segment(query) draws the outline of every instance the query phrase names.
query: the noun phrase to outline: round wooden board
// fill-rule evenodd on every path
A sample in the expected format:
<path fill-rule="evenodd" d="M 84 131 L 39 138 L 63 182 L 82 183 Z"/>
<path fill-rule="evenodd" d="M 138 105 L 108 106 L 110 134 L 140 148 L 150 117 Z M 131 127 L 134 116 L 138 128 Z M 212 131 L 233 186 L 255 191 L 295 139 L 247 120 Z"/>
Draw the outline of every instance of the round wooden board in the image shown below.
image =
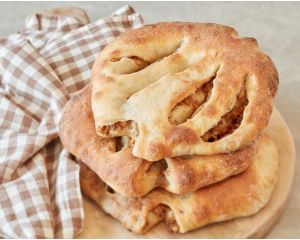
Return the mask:
<path fill-rule="evenodd" d="M 197 230 L 184 234 L 172 234 L 167 231 L 163 222 L 152 229 L 145 235 L 137 235 L 125 229 L 119 222 L 103 212 L 97 205 L 84 197 L 84 205 L 85 217 L 83 231 L 79 234 L 78 238 L 183 238 L 263 238 L 277 221 L 282 213 L 287 201 L 293 178 L 295 163 L 295 152 L 294 143 L 288 128 L 285 122 L 277 110 L 274 109 L 269 125 L 266 131 L 276 144 L 279 150 L 280 162 L 279 178 L 269 203 L 257 214 L 249 217 L 240 218 L 225 222 L 208 225 Z"/>

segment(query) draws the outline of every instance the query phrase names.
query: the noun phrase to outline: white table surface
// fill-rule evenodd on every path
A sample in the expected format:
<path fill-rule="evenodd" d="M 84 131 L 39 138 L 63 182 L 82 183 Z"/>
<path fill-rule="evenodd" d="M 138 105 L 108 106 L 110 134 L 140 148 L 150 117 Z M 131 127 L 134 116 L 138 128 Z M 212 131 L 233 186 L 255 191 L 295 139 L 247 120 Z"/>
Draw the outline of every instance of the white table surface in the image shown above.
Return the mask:
<path fill-rule="evenodd" d="M 286 121 L 291 131 L 295 141 L 296 151 L 300 150 L 300 46 L 300 2 L 188 2 L 61 2 L 26 2 L 22 3 L 8 2 L 0 2 L 1 15 L 0 28 L 0 36 L 4 36 L 14 32 L 22 27 L 26 16 L 39 10 L 65 6 L 73 6 L 83 8 L 88 14 L 91 21 L 108 15 L 118 8 L 128 3 L 136 9 L 136 11 L 142 14 L 146 23 L 150 23 L 162 21 L 183 21 L 206 22 L 214 22 L 232 26 L 237 29 L 241 36 L 250 36 L 257 39 L 261 47 L 273 60 L 279 72 L 280 78 L 280 87 L 275 101 L 275 105 Z M 270 238 L 300 238 L 300 162 L 296 160 L 296 169 L 293 187 L 287 208 L 280 220 L 272 230 L 268 236 Z"/>

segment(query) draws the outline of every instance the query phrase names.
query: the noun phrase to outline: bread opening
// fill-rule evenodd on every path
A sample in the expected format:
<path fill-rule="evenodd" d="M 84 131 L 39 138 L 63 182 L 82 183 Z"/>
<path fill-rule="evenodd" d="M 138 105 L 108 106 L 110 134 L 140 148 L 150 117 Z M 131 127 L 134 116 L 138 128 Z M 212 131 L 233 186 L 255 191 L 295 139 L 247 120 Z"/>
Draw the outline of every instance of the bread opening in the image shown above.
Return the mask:
<path fill-rule="evenodd" d="M 168 166 L 166 161 L 167 160 L 163 159 L 162 160 L 155 162 L 150 165 L 149 169 L 147 169 L 146 173 L 155 171 L 155 172 L 157 171 L 162 172 L 167 169 Z"/>
<path fill-rule="evenodd" d="M 168 208 L 169 207 L 164 204 L 160 204 L 156 206 L 147 213 L 147 217 L 144 224 L 142 232 L 145 233 L 151 228 L 155 225 L 164 220 L 165 218 L 166 212 Z"/>
<path fill-rule="evenodd" d="M 174 233 L 178 233 L 180 229 L 175 217 L 175 216 L 172 210 L 168 207 L 166 211 L 165 219 L 167 226 L 167 227 L 169 231 Z"/>
<path fill-rule="evenodd" d="M 216 77 L 214 75 L 213 78 L 208 82 L 199 87 L 195 92 L 184 99 L 178 103 L 176 105 L 171 111 L 169 118 L 170 123 L 173 124 L 177 125 L 185 122 L 189 119 L 191 118 L 202 109 L 203 105 L 209 98 L 210 97 L 213 86 L 213 81 Z"/>
<path fill-rule="evenodd" d="M 105 188 L 106 192 L 110 194 L 115 194 L 116 193 L 110 186 L 106 185 Z"/>
<path fill-rule="evenodd" d="M 131 148 L 133 145 L 134 144 L 133 139 L 127 136 L 123 136 L 121 137 L 116 137 L 114 138 L 115 142 L 115 152 L 119 152 L 120 151 L 125 147 Z"/>
<path fill-rule="evenodd" d="M 109 125 L 105 125 L 98 128 L 98 133 L 101 137 L 108 138 L 114 137 L 129 136 L 132 138 L 136 137 L 138 134 L 138 128 L 136 122 L 131 120 L 127 120 L 129 121 L 119 121 L 113 124 Z"/>
<path fill-rule="evenodd" d="M 224 115 L 216 126 L 203 135 L 202 138 L 205 142 L 213 142 L 217 141 L 226 136 L 230 134 L 239 127 L 243 118 L 243 116 L 244 110 L 248 103 L 248 100 L 245 87 L 244 85 L 237 97 L 236 102 L 234 106 L 231 111 Z"/>
<path fill-rule="evenodd" d="M 172 55 L 173 54 L 180 48 L 184 41 L 179 41 L 179 42 L 175 44 L 169 49 L 159 49 L 156 54 L 156 58 L 149 60 L 147 60 L 140 56 L 134 55 L 130 56 L 116 57 L 112 58 L 110 61 L 112 65 L 111 68 L 115 73 L 122 74 L 130 74 L 138 72 L 150 65 Z"/>
<path fill-rule="evenodd" d="M 113 70 L 115 73 L 122 74 L 128 74 L 140 71 L 146 67 L 151 64 L 151 63 L 145 60 L 141 57 L 137 56 L 127 56 L 129 57 L 115 58 L 111 59 L 111 63 L 113 63 Z"/>

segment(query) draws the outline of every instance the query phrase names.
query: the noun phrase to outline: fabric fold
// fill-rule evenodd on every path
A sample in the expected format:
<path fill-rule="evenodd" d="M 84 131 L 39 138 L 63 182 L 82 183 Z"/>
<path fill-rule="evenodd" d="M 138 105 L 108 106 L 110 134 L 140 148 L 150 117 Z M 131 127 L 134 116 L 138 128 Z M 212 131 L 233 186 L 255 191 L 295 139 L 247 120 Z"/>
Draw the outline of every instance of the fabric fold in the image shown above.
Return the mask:
<path fill-rule="evenodd" d="M 92 64 L 103 47 L 120 33 L 140 27 L 143 23 L 143 18 L 128 5 L 113 13 L 111 17 L 101 19 L 85 25 L 79 18 L 68 16 L 51 16 L 40 14 L 36 14 L 26 19 L 25 28 L 18 33 L 0 39 L 0 197 L 0 237 L 7 238 L 73 238 L 81 230 L 84 216 L 79 181 L 79 166 L 73 158 L 62 146 L 58 137 L 58 125 L 64 105 L 72 95 L 74 95 L 89 82 Z"/>

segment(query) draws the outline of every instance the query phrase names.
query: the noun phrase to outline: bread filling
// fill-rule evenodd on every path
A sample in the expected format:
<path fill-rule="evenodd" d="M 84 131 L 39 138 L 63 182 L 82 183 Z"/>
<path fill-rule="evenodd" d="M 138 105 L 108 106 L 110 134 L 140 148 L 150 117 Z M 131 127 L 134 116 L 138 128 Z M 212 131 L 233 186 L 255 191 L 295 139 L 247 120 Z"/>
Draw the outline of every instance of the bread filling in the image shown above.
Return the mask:
<path fill-rule="evenodd" d="M 245 86 L 243 86 L 242 89 L 238 95 L 234 106 L 231 111 L 224 115 L 216 126 L 203 135 L 202 138 L 205 142 L 214 142 L 232 133 L 236 129 L 240 126 L 243 116 L 244 110 L 248 103 L 248 100 L 246 92 Z"/>
<path fill-rule="evenodd" d="M 192 117 L 198 112 L 202 109 L 203 105 L 210 96 L 213 85 L 213 82 L 214 76 L 213 79 L 206 83 L 196 90 L 196 92 L 190 95 L 177 104 L 171 111 L 171 113 L 169 119 L 170 123 L 175 124 L 180 124 L 185 122 Z"/>
<path fill-rule="evenodd" d="M 127 56 L 129 57 L 115 58 L 114 58 L 110 60 L 113 65 L 112 70 L 113 68 L 113 72 L 120 74 L 129 74 L 137 72 L 143 69 L 152 63 L 150 62 L 149 62 L 142 58 L 138 56 Z"/>
<path fill-rule="evenodd" d="M 238 128 L 243 118 L 243 114 L 244 110 L 248 103 L 248 100 L 245 87 L 244 85 L 242 89 L 238 95 L 234 107 L 228 113 L 223 116 L 216 126 L 211 129 L 201 137 L 206 142 L 214 142 L 232 133 L 236 129 Z M 196 92 L 187 97 L 177 104 L 172 110 L 169 119 L 171 124 L 180 124 L 185 122 L 199 112 L 202 108 L 204 104 L 210 97 L 213 86 L 213 80 L 211 80 L 196 90 Z M 121 121 L 114 123 L 116 124 L 102 126 L 99 131 L 102 137 L 118 137 L 122 136 L 123 141 L 127 142 L 126 146 L 133 146 L 135 138 L 138 134 L 137 124 L 131 120 L 126 121 Z M 122 149 L 118 149 L 118 151 Z"/>
<path fill-rule="evenodd" d="M 129 121 L 119 121 L 111 125 L 105 125 L 100 127 L 98 131 L 98 132 L 101 137 L 109 138 L 113 137 L 128 136 L 133 137 L 137 136 L 138 132 L 137 124 L 133 121 L 131 120 L 127 120 Z"/>
<path fill-rule="evenodd" d="M 166 213 L 166 214 L 165 218 L 168 229 L 171 232 L 178 233 L 180 229 L 178 224 L 175 218 L 175 216 L 172 210 L 171 211 L 170 207 Z"/>
<path fill-rule="evenodd" d="M 155 222 L 157 223 L 163 220 L 165 220 L 168 230 L 169 231 L 174 233 L 178 233 L 180 229 L 180 228 L 175 218 L 175 216 L 173 212 L 170 207 L 164 204 L 160 204 L 158 205 L 150 211 L 148 213 L 146 222 L 144 226 L 144 231 L 145 231 L 154 225 L 153 222 Z M 153 220 L 155 219 L 156 221 Z"/>

